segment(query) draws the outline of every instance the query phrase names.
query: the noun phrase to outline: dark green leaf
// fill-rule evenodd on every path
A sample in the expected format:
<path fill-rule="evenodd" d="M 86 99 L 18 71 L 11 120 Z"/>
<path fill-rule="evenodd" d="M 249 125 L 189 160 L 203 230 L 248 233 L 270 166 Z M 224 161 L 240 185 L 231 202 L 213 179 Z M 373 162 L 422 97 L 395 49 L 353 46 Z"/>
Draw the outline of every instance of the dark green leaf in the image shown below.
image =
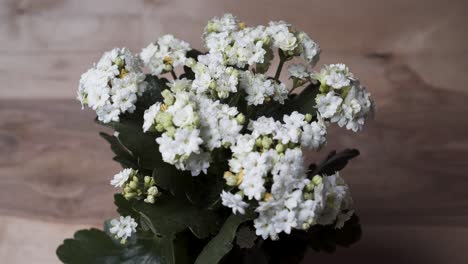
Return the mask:
<path fill-rule="evenodd" d="M 132 168 L 137 169 L 137 167 L 136 160 L 128 150 L 122 145 L 116 137 L 100 131 L 99 135 L 103 138 L 110 144 L 111 148 L 111 149 L 116 156 L 113 159 L 118 162 L 125 168 Z"/>
<path fill-rule="evenodd" d="M 241 248 L 252 248 L 255 244 L 256 239 L 257 241 L 258 236 L 256 235 L 254 230 L 250 227 L 246 225 L 242 226 L 242 228 L 241 226 L 237 232 L 236 239 L 236 244 Z"/>
<path fill-rule="evenodd" d="M 122 248 L 115 244 L 111 238 L 103 231 L 96 229 L 90 229 L 88 230 L 81 230 L 76 232 L 73 239 L 67 239 L 58 247 L 56 252 L 58 257 L 63 263 L 72 264 L 83 264 L 87 263 L 92 264 L 96 263 L 97 264 L 106 263 L 111 264 L 116 263 L 120 263 L 120 255 Z"/>
<path fill-rule="evenodd" d="M 156 136 L 152 134 L 143 132 L 142 125 L 142 120 L 138 119 L 134 116 L 130 117 L 121 117 L 120 122 L 100 123 L 101 124 L 112 128 L 119 133 L 118 138 L 122 145 L 131 152 L 132 156 L 136 158 L 139 167 L 151 170 L 160 166 L 163 162 L 157 143 L 155 141 Z"/>
<path fill-rule="evenodd" d="M 356 149 L 345 149 L 344 151 L 337 153 L 334 151 L 330 152 L 326 158 L 319 165 L 315 166 L 315 164 L 310 165 L 308 174 L 313 176 L 318 174 L 323 175 L 331 175 L 338 171 L 342 170 L 347 164 L 349 160 L 354 158 L 359 155 L 359 151 Z"/>
<path fill-rule="evenodd" d="M 135 210 L 145 214 L 151 221 L 155 230 L 159 235 L 168 236 L 176 234 L 188 228 L 196 236 L 201 239 L 208 237 L 218 230 L 220 223 L 220 218 L 214 211 L 202 209 L 194 206 L 184 199 L 177 199 L 165 196 L 161 196 L 156 200 L 155 204 L 139 203 L 134 206 Z"/>
<path fill-rule="evenodd" d="M 189 172 L 183 171 L 178 170 L 172 165 L 166 163 L 162 163 L 159 167 L 153 170 L 153 177 L 157 185 L 163 189 L 169 191 L 175 196 L 180 196 L 185 197 L 185 194 L 191 187 L 193 177 L 191 176 Z"/>
<path fill-rule="evenodd" d="M 123 216 L 131 216 L 134 218 L 138 218 L 139 214 L 133 209 L 134 200 L 130 200 L 130 201 L 124 198 L 122 194 L 118 193 L 114 195 L 114 204 L 116 205 L 118 213 Z"/>
<path fill-rule="evenodd" d="M 253 218 L 253 214 L 248 214 L 244 215 L 231 215 L 226 221 L 219 232 L 205 247 L 201 253 L 196 260 L 195 264 L 217 264 L 233 247 L 232 243 L 236 235 L 237 230 L 240 224 Z"/>
<path fill-rule="evenodd" d="M 137 111 L 141 114 L 152 105 L 157 102 L 162 102 L 163 98 L 161 94 L 162 91 L 167 88 L 166 81 L 155 76 L 151 75 L 147 75 L 145 80 L 148 84 L 147 88 L 143 94 L 143 95 L 138 97 L 138 100 L 136 105 Z"/>

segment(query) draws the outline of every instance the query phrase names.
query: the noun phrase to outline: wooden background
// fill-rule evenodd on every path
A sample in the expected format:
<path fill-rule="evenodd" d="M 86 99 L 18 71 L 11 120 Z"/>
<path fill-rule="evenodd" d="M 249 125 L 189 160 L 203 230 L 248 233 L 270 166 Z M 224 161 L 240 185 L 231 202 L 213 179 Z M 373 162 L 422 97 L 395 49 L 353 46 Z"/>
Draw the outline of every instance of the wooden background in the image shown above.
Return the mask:
<path fill-rule="evenodd" d="M 334 255 L 310 253 L 307 262 L 323 261 L 340 263 L 344 261 L 382 263 L 468 263 L 468 116 L 468 66 L 467 1 L 435 0 L 326 0 L 249 1 L 191 0 L 0 0 L 0 263 L 57 263 L 55 248 L 65 238 L 71 236 L 76 229 L 101 225 L 103 219 L 115 216 L 109 179 L 120 168 L 112 160 L 107 146 L 98 136 L 99 127 L 93 124 L 93 112 L 81 110 L 74 97 L 80 75 L 105 51 L 117 46 L 126 46 L 136 52 L 161 33 L 172 33 L 199 48 L 202 28 L 209 18 L 227 12 L 234 12 L 249 24 L 265 23 L 271 19 L 283 19 L 308 32 L 323 48 L 322 63 L 343 62 L 369 87 L 378 106 L 375 120 L 368 125 L 363 133 L 355 134 L 336 129 L 332 129 L 328 148 L 360 147 L 362 154 L 343 173 L 351 186 L 364 229 L 363 240 L 349 249 L 341 249 Z M 310 154 L 310 160 L 326 154 Z"/>

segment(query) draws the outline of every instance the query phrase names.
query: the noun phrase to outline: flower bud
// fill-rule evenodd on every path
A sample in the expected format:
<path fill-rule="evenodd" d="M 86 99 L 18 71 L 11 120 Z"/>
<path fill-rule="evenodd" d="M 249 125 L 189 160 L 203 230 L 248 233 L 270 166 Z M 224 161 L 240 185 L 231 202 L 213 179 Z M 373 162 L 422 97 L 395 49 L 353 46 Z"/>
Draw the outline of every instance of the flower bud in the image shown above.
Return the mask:
<path fill-rule="evenodd" d="M 144 202 L 152 204 L 156 203 L 155 202 L 155 197 L 152 195 L 148 195 L 144 200 Z"/>
<path fill-rule="evenodd" d="M 315 175 L 312 179 L 312 181 L 316 186 L 321 184 L 322 182 L 322 177 L 319 175 Z"/>
<path fill-rule="evenodd" d="M 154 196 L 158 195 L 159 191 L 157 187 L 155 186 L 153 186 L 149 188 L 147 192 L 149 195 L 153 195 Z"/>
<path fill-rule="evenodd" d="M 229 186 L 236 186 L 237 184 L 237 179 L 236 175 L 235 175 L 231 172 L 230 171 L 226 171 L 223 176 L 226 181 L 226 184 Z"/>
<path fill-rule="evenodd" d="M 303 197 L 305 200 L 309 200 L 313 199 L 313 197 L 312 193 L 306 192 L 304 194 L 303 192 Z"/>
<path fill-rule="evenodd" d="M 170 106 L 174 104 L 175 99 L 171 92 L 167 89 L 166 88 L 163 92 L 162 90 L 161 96 L 162 95 L 164 99 L 164 103 L 168 106 Z"/>
<path fill-rule="evenodd" d="M 271 146 L 273 142 L 273 140 L 272 139 L 268 137 L 264 137 L 262 141 L 262 147 L 265 149 L 269 149 Z"/>
<path fill-rule="evenodd" d="M 239 125 L 241 125 L 245 124 L 245 120 L 246 121 L 245 115 L 244 115 L 241 113 L 237 115 L 236 120 L 237 121 Z"/>
<path fill-rule="evenodd" d="M 285 150 L 285 148 L 283 144 L 279 143 L 278 143 L 275 148 L 278 153 L 283 153 Z"/>
<path fill-rule="evenodd" d="M 312 121 L 313 116 L 309 113 L 308 112 L 305 116 L 305 121 L 309 123 Z"/>
<path fill-rule="evenodd" d="M 193 68 L 191 67 L 195 66 L 196 62 L 196 60 L 192 58 L 187 58 L 185 62 L 185 65 L 188 67 Z"/>

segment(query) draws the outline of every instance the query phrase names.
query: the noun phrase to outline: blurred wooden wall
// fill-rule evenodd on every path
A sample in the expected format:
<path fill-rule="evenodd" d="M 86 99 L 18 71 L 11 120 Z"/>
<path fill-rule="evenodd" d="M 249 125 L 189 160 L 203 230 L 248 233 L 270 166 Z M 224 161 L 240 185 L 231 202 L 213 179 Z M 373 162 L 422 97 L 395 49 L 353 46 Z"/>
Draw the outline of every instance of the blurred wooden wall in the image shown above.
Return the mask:
<path fill-rule="evenodd" d="M 250 1 L 200 0 L 0 0 L 0 263 L 56 263 L 55 248 L 65 238 L 71 236 L 76 229 L 101 225 L 103 219 L 115 216 L 109 179 L 120 168 L 112 160 L 108 147 L 97 135 L 100 128 L 93 124 L 93 112 L 81 110 L 74 97 L 80 75 L 96 61 L 104 51 L 123 45 L 136 52 L 163 33 L 171 33 L 192 43 L 193 47 L 201 48 L 200 34 L 208 18 L 228 12 L 236 14 L 248 24 L 264 24 L 271 20 L 285 20 L 309 33 L 323 48 L 322 63 L 343 62 L 368 86 L 377 104 L 376 118 L 360 135 L 332 128 L 327 149 L 321 154 L 310 153 L 309 161 L 324 155 L 327 150 L 355 146 L 363 153 L 342 173 L 351 186 L 363 224 L 364 236 L 361 242 L 350 249 L 343 249 L 333 256 L 311 253 L 306 263 L 321 260 L 332 263 L 344 261 L 390 263 L 468 263 L 468 254 L 465 249 L 468 242 L 468 86 L 468 64 L 467 1 L 421 0 L 327 0 Z"/>

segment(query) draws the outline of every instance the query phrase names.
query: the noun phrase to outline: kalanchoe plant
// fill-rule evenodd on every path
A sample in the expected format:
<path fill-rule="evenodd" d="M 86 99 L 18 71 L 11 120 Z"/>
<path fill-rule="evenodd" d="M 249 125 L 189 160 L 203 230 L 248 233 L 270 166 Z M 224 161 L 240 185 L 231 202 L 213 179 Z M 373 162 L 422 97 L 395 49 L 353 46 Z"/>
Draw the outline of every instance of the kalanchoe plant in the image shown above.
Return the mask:
<path fill-rule="evenodd" d="M 72 239 L 67 239 L 57 250 L 58 257 L 65 263 L 242 263 L 251 260 L 267 263 L 298 263 L 308 247 L 318 250 L 333 251 L 337 245 L 347 246 L 359 239 L 360 230 L 349 189 L 340 173 L 348 161 L 360 153 L 356 150 L 330 153 L 321 163 L 305 166 L 304 151 L 308 149 L 318 151 L 326 144 L 327 128 L 332 122 L 355 132 L 361 130 L 373 107 L 370 95 L 344 64 L 328 65 L 316 72 L 309 71 L 319 59 L 320 48 L 307 34 L 282 21 L 270 22 L 268 26 L 248 27 L 230 13 L 208 22 L 203 34 L 206 53 L 191 49 L 189 44 L 170 35 L 163 36 L 136 55 L 124 48 L 106 52 L 97 64 L 83 75 L 80 81 L 78 97 L 82 104 L 96 111 L 98 123 L 114 130 L 114 135 L 101 133 L 115 154 L 114 160 L 122 164 L 123 170 L 115 175 L 110 184 L 119 189 L 114 199 L 120 217 L 106 222 L 104 231 L 94 229 L 78 231 Z M 280 58 L 273 76 L 267 73 L 276 52 Z M 288 70 L 291 82 L 285 83 L 279 79 L 285 65 Z M 296 57 L 303 60 L 303 64 L 289 64 Z M 171 81 L 160 75 L 171 74 Z M 302 93 L 291 92 L 302 87 Z"/>

